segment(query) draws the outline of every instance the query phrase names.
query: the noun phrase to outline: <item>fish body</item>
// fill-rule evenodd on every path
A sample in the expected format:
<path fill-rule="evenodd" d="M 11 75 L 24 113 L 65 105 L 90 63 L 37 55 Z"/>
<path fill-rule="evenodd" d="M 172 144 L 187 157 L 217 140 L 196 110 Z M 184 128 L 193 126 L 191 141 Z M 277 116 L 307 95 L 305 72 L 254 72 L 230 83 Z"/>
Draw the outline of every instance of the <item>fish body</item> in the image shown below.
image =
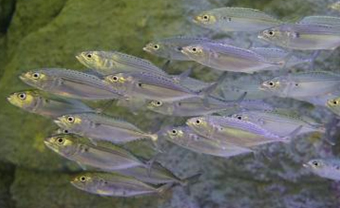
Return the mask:
<path fill-rule="evenodd" d="M 89 139 L 71 134 L 60 134 L 45 139 L 45 145 L 55 152 L 64 157 L 68 159 L 76 162 L 82 165 L 90 166 L 96 168 L 100 169 L 104 171 L 112 171 L 124 169 L 141 166 L 143 167 L 147 166 L 145 164 L 130 152 L 120 147 L 114 145 L 108 142 L 99 142 L 95 146 Z"/>
<path fill-rule="evenodd" d="M 164 71 L 153 64 L 150 61 L 130 55 L 115 51 L 85 51 L 76 55 L 76 57 L 80 63 L 91 69 L 93 69 L 97 72 L 102 75 L 108 75 L 116 73 L 125 72 L 138 72 L 143 71 L 151 73 L 156 73 L 166 75 Z"/>
<path fill-rule="evenodd" d="M 26 111 L 37 114 L 47 117 L 55 118 L 64 114 L 78 113 L 87 112 L 93 112 L 95 111 L 80 101 L 73 99 L 66 99 L 61 97 L 49 95 L 38 90 L 27 90 L 13 93 L 7 98 L 10 103 Z"/>
<path fill-rule="evenodd" d="M 165 129 L 162 133 L 168 141 L 178 145 L 182 147 L 198 153 L 205 154 L 222 157 L 230 157 L 251 152 L 253 151 L 249 149 L 237 146 L 236 146 L 231 143 L 227 142 L 222 142 L 203 137 L 197 134 L 192 130 L 188 127 L 174 127 Z"/>
<path fill-rule="evenodd" d="M 304 167 L 308 169 L 314 173 L 315 174 L 321 177 L 326 178 L 333 180 L 339 181 L 340 179 L 340 160 L 337 158 L 329 158 L 325 159 L 314 159 L 310 160 L 307 164 L 304 164 Z"/>
<path fill-rule="evenodd" d="M 209 87 L 210 86 L 215 83 L 210 83 L 204 82 L 200 80 L 192 78 L 188 76 L 187 77 L 183 77 L 179 75 L 170 75 L 171 78 L 177 83 L 187 88 L 192 90 L 193 91 L 199 91 Z"/>
<path fill-rule="evenodd" d="M 259 145 L 275 142 L 283 142 L 287 141 L 287 138 L 283 138 L 267 130 L 256 124 L 246 121 L 242 121 L 236 118 L 225 117 L 219 116 L 206 116 L 204 117 L 197 117 L 187 120 L 187 125 L 196 133 L 204 137 L 218 141 L 231 143 L 237 146 L 248 148 Z"/>
<path fill-rule="evenodd" d="M 323 71 L 314 71 L 310 72 L 303 72 L 299 73 L 291 74 L 284 76 L 276 77 L 272 79 L 265 81 L 261 84 L 260 89 L 265 91 L 270 92 L 274 95 L 281 97 L 288 97 L 292 98 L 307 97 L 324 95 L 335 91 L 339 88 L 340 80 L 340 75 L 331 72 Z"/>
<path fill-rule="evenodd" d="M 285 68 L 290 68 L 300 64 L 307 63 L 311 62 L 311 59 L 307 58 L 304 58 L 296 56 L 292 56 L 287 59 L 288 56 L 290 56 L 290 53 L 286 51 L 279 48 L 256 47 L 253 47 L 249 49 L 251 50 L 262 56 L 268 60 L 274 63 L 285 63 Z M 267 70 L 277 70 L 281 68 L 277 66 L 271 66 L 266 69 Z"/>
<path fill-rule="evenodd" d="M 142 73 L 121 73 L 110 75 L 105 77 L 104 82 L 109 85 L 115 90 L 127 97 L 138 97 L 148 99 L 157 99 L 163 101 L 174 101 L 186 98 L 199 97 L 204 97 L 204 95 L 190 89 L 179 84 L 173 79 L 169 77 L 155 74 L 140 72 Z"/>
<path fill-rule="evenodd" d="M 103 83 L 101 79 L 93 75 L 73 70 L 56 68 L 51 68 L 49 69 L 41 69 L 27 72 L 21 75 L 20 78 L 22 81 L 31 86 L 39 89 L 45 91 L 58 95 L 77 99 L 94 100 L 99 100 L 116 99 L 122 96 Z"/>
<path fill-rule="evenodd" d="M 271 132 L 282 137 L 287 136 L 288 133 L 292 132 L 298 128 L 296 127 L 302 126 L 298 133 L 299 134 L 303 134 L 312 132 L 316 132 L 325 133 L 325 128 L 320 124 L 312 121 L 312 119 L 306 119 L 298 115 L 294 112 L 288 111 L 282 111 L 278 109 L 270 111 L 246 111 L 237 113 L 232 115 L 231 117 L 236 118 L 240 120 L 247 121 L 254 123 Z"/>
<path fill-rule="evenodd" d="M 87 173 L 83 173 L 76 176 L 71 182 L 72 185 L 79 189 L 93 194 L 97 194 L 103 196 L 126 197 L 130 197 L 160 194 L 165 191 L 171 187 L 167 184 L 162 186 L 156 187 L 153 186 L 140 181 L 134 178 L 121 175 L 122 174 L 113 173 L 89 172 Z"/>
<path fill-rule="evenodd" d="M 298 24 L 312 24 L 323 25 L 340 26 L 340 19 L 339 17 L 327 16 L 307 16 L 298 22 Z"/>
<path fill-rule="evenodd" d="M 180 37 L 175 37 L 157 40 L 149 43 L 143 48 L 143 50 L 149 53 L 159 57 L 165 58 L 169 60 L 174 60 L 187 61 L 192 60 L 189 58 L 181 53 L 181 49 L 186 46 L 194 44 L 196 44 L 204 42 L 214 42 L 213 40 L 206 38 L 191 37 L 179 36 Z"/>
<path fill-rule="evenodd" d="M 70 133 L 72 133 L 87 137 L 93 140 L 102 140 L 109 141 L 115 143 L 124 143 L 145 138 L 151 139 L 153 141 L 157 141 L 157 135 L 155 134 L 146 133 L 134 125 L 126 121 L 121 120 L 111 117 L 94 113 L 83 113 L 81 114 L 76 114 L 64 115 L 56 119 L 55 122 L 60 128 L 69 130 Z"/>
<path fill-rule="evenodd" d="M 197 24 L 203 27 L 218 31 L 227 32 L 236 32 L 240 31 L 245 32 L 249 32 L 260 31 L 264 29 L 276 26 L 282 24 L 282 22 L 275 18 L 261 11 L 254 9 L 249 8 L 233 7 L 224 7 L 202 12 L 196 16 L 195 16 L 193 21 Z"/>
<path fill-rule="evenodd" d="M 329 25 L 307 24 L 287 24 L 267 29 L 261 32 L 257 37 L 272 44 L 286 48 L 298 50 L 333 50 L 337 48 L 340 44 L 340 27 L 338 26 Z"/>
<path fill-rule="evenodd" d="M 229 45 L 216 43 L 203 43 L 199 44 L 183 47 L 182 52 L 191 59 L 201 64 L 212 68 L 217 70 L 224 71 L 228 71 L 250 73 L 266 69 L 266 68 L 274 66 L 282 66 L 284 63 L 275 63 L 268 60 L 262 56 L 250 50 Z"/>

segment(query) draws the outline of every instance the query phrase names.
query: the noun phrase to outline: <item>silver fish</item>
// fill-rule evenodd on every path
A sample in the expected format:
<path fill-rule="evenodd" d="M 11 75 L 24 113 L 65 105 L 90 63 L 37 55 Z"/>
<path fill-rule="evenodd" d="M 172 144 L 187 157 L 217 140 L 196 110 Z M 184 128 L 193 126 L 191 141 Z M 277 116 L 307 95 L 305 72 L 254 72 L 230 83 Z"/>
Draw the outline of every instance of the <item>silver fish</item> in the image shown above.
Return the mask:
<path fill-rule="evenodd" d="M 272 44 L 286 48 L 298 50 L 333 50 L 337 48 L 340 44 L 340 27 L 338 26 L 325 25 L 309 24 L 286 24 L 280 26 L 267 29 L 259 33 L 258 38 L 259 38 Z"/>
<path fill-rule="evenodd" d="M 140 73 L 120 73 L 112 75 L 106 76 L 104 80 L 105 84 L 111 85 L 111 86 L 115 91 L 119 91 L 119 93 L 123 94 L 127 97 L 136 97 L 148 99 L 156 99 L 164 101 L 174 101 L 186 98 L 200 97 L 201 98 L 206 97 L 206 95 L 216 88 L 217 85 L 212 85 L 200 92 L 194 91 L 179 84 L 173 79 L 169 77 L 156 74 L 146 73 L 142 72 Z"/>
<path fill-rule="evenodd" d="M 26 111 L 37 114 L 47 117 L 51 117 L 54 118 L 64 114 L 74 113 L 91 112 L 95 112 L 95 111 L 80 101 L 73 99 L 66 99 L 61 97 L 49 95 L 41 91 L 37 90 L 28 90 L 12 93 L 7 99 L 10 103 Z"/>
<path fill-rule="evenodd" d="M 202 12 L 194 17 L 193 21 L 197 24 L 203 27 L 218 31 L 226 32 L 235 31 L 259 31 L 268 28 L 276 26 L 282 24 L 282 22 L 275 18 L 261 11 L 254 9 L 249 8 L 233 7 L 224 7 Z"/>
<path fill-rule="evenodd" d="M 75 114 L 65 115 L 60 117 L 55 120 L 55 122 L 60 128 L 69 130 L 70 133 L 72 133 L 87 137 L 93 140 L 102 140 L 109 141 L 115 143 L 124 143 L 140 139 L 145 138 L 151 139 L 152 141 L 156 141 L 158 137 L 157 134 L 146 133 L 134 125 L 126 121 L 121 120 L 111 117 L 94 113 L 83 113 L 81 114 Z"/>
<path fill-rule="evenodd" d="M 223 142 L 227 142 L 233 144 L 237 146 L 248 148 L 264 144 L 275 142 L 287 142 L 290 135 L 285 136 L 287 137 L 281 137 L 269 131 L 254 123 L 249 122 L 240 120 L 236 118 L 225 117 L 219 116 L 206 116 L 204 117 L 198 117 L 192 118 L 187 120 L 186 124 L 195 132 L 200 135 L 204 137 Z"/>
<path fill-rule="evenodd" d="M 151 73 L 156 73 L 166 75 L 164 71 L 153 64 L 150 61 L 130 55 L 115 51 L 85 51 L 76 55 L 76 57 L 80 63 L 91 69 L 93 69 L 100 74 L 105 75 L 109 75 L 114 73 L 125 72 L 138 72 L 143 71 Z"/>
<path fill-rule="evenodd" d="M 49 69 L 41 69 L 30 71 L 20 75 L 20 79 L 24 82 L 29 85 L 37 88 L 41 90 L 62 96 L 67 97 L 79 99 L 94 100 L 116 99 L 122 96 L 118 92 L 113 90 L 109 86 L 104 84 L 101 79 L 93 75 L 73 70 L 56 68 L 51 68 Z"/>
<path fill-rule="evenodd" d="M 212 40 L 207 38 L 189 37 L 182 36 L 178 37 L 175 37 L 157 40 L 149 43 L 143 48 L 143 50 L 149 53 L 159 57 L 165 58 L 171 60 L 176 60 L 187 61 L 192 60 L 188 58 L 188 57 L 181 53 L 181 49 L 186 46 L 199 43 L 206 42 L 215 42 Z"/>
<path fill-rule="evenodd" d="M 124 149 L 114 145 L 108 142 L 98 142 L 95 146 L 89 139 L 71 134 L 60 134 L 45 139 L 45 145 L 52 150 L 62 156 L 68 159 L 76 162 L 82 166 L 84 165 L 89 166 L 100 169 L 104 171 L 112 171 L 124 169 L 141 166 L 144 167 L 148 166 L 131 153 Z"/>
<path fill-rule="evenodd" d="M 338 181 L 340 180 L 340 160 L 336 158 L 330 158 L 326 159 L 313 159 L 308 162 L 308 163 L 303 165 L 303 166 L 311 171 L 315 174 L 321 177 L 330 179 Z"/>
<path fill-rule="evenodd" d="M 160 186 L 156 187 L 145 183 L 138 180 L 134 178 L 125 176 L 117 173 L 86 172 L 88 173 L 82 173 L 76 176 L 71 182 L 72 185 L 79 189 L 93 194 L 97 194 L 103 196 L 125 197 L 129 197 L 151 195 L 160 195 L 172 187 L 172 184 L 167 184 Z"/>
<path fill-rule="evenodd" d="M 313 60 L 310 58 L 303 58 L 298 56 L 292 55 L 288 52 L 284 50 L 277 48 L 257 47 L 253 47 L 249 49 L 264 57 L 270 61 L 274 63 L 284 63 L 285 68 L 290 68 L 297 65 L 305 63 L 309 63 Z M 276 70 L 280 69 L 280 67 L 276 66 L 272 66 L 265 69 L 268 70 Z"/>
<path fill-rule="evenodd" d="M 191 59 L 203 65 L 222 71 L 230 71 L 237 72 L 252 73 L 258 71 L 264 70 L 269 67 L 276 66 L 281 67 L 285 63 L 279 62 L 272 62 L 268 60 L 262 56 L 250 50 L 229 45 L 224 44 L 212 43 L 202 43 L 188 46 L 182 48 L 182 53 L 189 57 Z"/>
<path fill-rule="evenodd" d="M 332 111 L 334 113 L 339 116 L 340 116 L 340 97 L 339 97 L 340 95 L 337 95 L 337 96 L 328 100 L 327 99 L 326 106 L 326 107 Z"/>
<path fill-rule="evenodd" d="M 172 127 L 161 130 L 164 137 L 169 141 L 182 147 L 198 153 L 205 154 L 222 157 L 230 157 L 238 155 L 253 152 L 250 149 L 236 146 L 231 143 L 225 142 L 221 142 L 200 136 L 198 135 L 188 127 Z"/>
<path fill-rule="evenodd" d="M 324 133 L 326 128 L 321 124 L 317 123 L 310 118 L 299 116 L 296 112 L 285 110 L 278 109 L 270 111 L 246 111 L 237 113 L 232 115 L 231 117 L 236 118 L 240 120 L 247 121 L 254 123 L 271 132 L 275 134 L 283 137 L 287 135 L 287 132 L 292 132 L 299 126 L 303 126 L 297 134 L 297 135 L 302 134 L 313 132 L 317 132 Z"/>
<path fill-rule="evenodd" d="M 283 97 L 297 98 L 302 97 L 307 97 L 324 95 L 335 91 L 339 89 L 340 83 L 340 75 L 331 72 L 323 71 L 313 71 L 309 72 L 304 72 L 291 74 L 284 76 L 276 77 L 272 79 L 265 81 L 261 84 L 260 89 L 271 93 L 276 96 Z"/>
<path fill-rule="evenodd" d="M 340 19 L 339 17 L 327 16 L 307 16 L 298 22 L 298 24 L 312 24 L 323 25 L 340 26 Z"/>

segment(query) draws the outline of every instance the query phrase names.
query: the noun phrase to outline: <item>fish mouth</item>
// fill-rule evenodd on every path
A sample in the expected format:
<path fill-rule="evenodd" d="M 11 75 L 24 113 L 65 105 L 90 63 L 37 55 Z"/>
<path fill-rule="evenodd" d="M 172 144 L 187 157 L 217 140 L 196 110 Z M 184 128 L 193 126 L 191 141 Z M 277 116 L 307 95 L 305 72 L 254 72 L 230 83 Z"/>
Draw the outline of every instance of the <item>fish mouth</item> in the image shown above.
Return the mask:
<path fill-rule="evenodd" d="M 264 39 L 264 36 L 262 34 L 258 34 L 257 38 L 260 39 Z"/>
<path fill-rule="evenodd" d="M 309 165 L 305 163 L 301 165 L 305 168 L 308 168 L 309 166 Z"/>
<path fill-rule="evenodd" d="M 19 79 L 23 81 L 27 80 L 26 79 L 26 78 L 25 74 L 21 74 L 20 76 L 19 74 Z"/>
<path fill-rule="evenodd" d="M 62 121 L 60 119 L 56 119 L 52 121 L 59 126 L 62 126 Z"/>
<path fill-rule="evenodd" d="M 150 50 L 146 47 L 141 48 L 144 50 L 142 51 L 150 52 Z"/>

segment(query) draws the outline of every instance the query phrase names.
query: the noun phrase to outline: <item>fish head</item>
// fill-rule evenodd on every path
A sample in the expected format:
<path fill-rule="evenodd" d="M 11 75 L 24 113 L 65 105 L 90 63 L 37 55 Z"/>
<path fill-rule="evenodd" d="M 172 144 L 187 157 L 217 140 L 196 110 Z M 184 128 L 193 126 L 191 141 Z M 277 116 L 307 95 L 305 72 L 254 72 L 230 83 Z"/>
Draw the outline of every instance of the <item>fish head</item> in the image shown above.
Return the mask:
<path fill-rule="evenodd" d="M 206 49 L 201 45 L 189 45 L 191 46 L 186 46 L 181 49 L 181 53 L 183 54 L 189 58 L 194 60 L 201 59 L 206 58 L 204 57 L 209 57 L 209 51 Z"/>
<path fill-rule="evenodd" d="M 145 45 L 147 46 L 143 47 L 143 50 L 151 54 L 152 54 L 163 57 L 169 57 L 169 53 L 166 46 L 164 46 L 166 45 L 160 42 L 151 42 L 147 44 Z"/>
<path fill-rule="evenodd" d="M 167 138 L 171 139 L 172 140 L 177 140 L 183 137 L 184 133 L 182 128 L 180 127 L 170 127 L 166 129 L 165 133 Z"/>
<path fill-rule="evenodd" d="M 71 156 L 75 154 L 79 148 L 78 147 L 78 137 L 74 135 L 68 134 L 57 134 L 59 135 L 52 136 L 45 139 L 44 142 L 46 146 L 55 152 L 66 157 Z"/>
<path fill-rule="evenodd" d="M 65 129 L 72 130 L 70 129 L 75 129 L 83 123 L 83 118 L 81 116 L 73 114 L 69 114 L 71 115 L 65 115 L 61 116 L 54 120 L 54 124 L 55 122 L 60 128 Z"/>
<path fill-rule="evenodd" d="M 195 118 L 191 118 L 186 121 L 186 124 L 193 129 L 198 129 L 207 128 L 209 124 L 208 123 L 208 119 L 205 117 L 193 117 Z"/>
<path fill-rule="evenodd" d="M 307 169 L 316 174 L 320 176 L 327 176 L 331 170 L 331 167 L 325 160 L 321 159 L 313 159 L 308 162 L 304 164 L 303 163 L 303 167 L 307 168 Z"/>
<path fill-rule="evenodd" d="M 246 121 L 250 121 L 250 117 L 251 116 L 247 115 L 247 113 L 236 113 L 230 116 L 233 118 L 237 118 L 235 119 Z"/>
<path fill-rule="evenodd" d="M 278 27 L 274 27 L 262 31 L 258 34 L 258 38 L 265 41 L 273 43 L 279 43 L 286 39 L 285 37 L 286 33 L 279 29 L 281 28 Z"/>
<path fill-rule="evenodd" d="M 201 26 L 205 27 L 209 27 L 213 25 L 217 22 L 218 17 L 214 14 L 210 12 L 206 11 L 204 11 L 197 15 L 193 18 L 193 22 Z"/>
<path fill-rule="evenodd" d="M 49 83 L 50 79 L 51 78 L 47 75 L 48 74 L 42 71 L 38 70 L 36 71 L 29 71 L 20 75 L 19 77 L 22 81 L 31 86 L 39 88 L 43 88 Z"/>
<path fill-rule="evenodd" d="M 115 90 L 120 91 L 124 91 L 128 89 L 128 87 L 129 85 L 130 87 L 134 80 L 132 76 L 129 75 L 129 73 L 118 73 L 110 75 L 104 77 L 104 83 L 108 84 L 111 87 Z"/>
<path fill-rule="evenodd" d="M 99 51 L 84 51 L 79 53 L 75 56 L 80 63 L 89 68 L 98 68 L 98 66 L 100 66 L 102 62 L 102 58 Z"/>
<path fill-rule="evenodd" d="M 172 107 L 171 103 L 164 102 L 159 100 L 152 100 L 148 102 L 147 107 L 149 110 L 162 113 L 166 113 L 171 111 Z"/>
<path fill-rule="evenodd" d="M 16 92 L 7 97 L 7 99 L 11 104 L 20 108 L 30 110 L 34 109 L 34 108 L 38 102 L 39 99 L 42 99 L 36 91 L 19 91 L 21 92 Z"/>
<path fill-rule="evenodd" d="M 261 90 L 273 93 L 277 93 L 282 89 L 283 89 L 286 84 L 285 80 L 281 79 L 280 77 L 276 77 L 276 78 L 262 82 L 259 88 Z"/>
<path fill-rule="evenodd" d="M 339 108 L 340 106 L 340 97 L 338 98 L 336 98 L 327 100 L 326 106 L 330 108 Z"/>
<path fill-rule="evenodd" d="M 94 193 L 96 190 L 96 186 L 95 179 L 93 175 L 94 174 L 88 173 L 84 173 L 77 175 L 71 180 L 71 184 L 77 188 L 81 190 L 88 191 Z"/>

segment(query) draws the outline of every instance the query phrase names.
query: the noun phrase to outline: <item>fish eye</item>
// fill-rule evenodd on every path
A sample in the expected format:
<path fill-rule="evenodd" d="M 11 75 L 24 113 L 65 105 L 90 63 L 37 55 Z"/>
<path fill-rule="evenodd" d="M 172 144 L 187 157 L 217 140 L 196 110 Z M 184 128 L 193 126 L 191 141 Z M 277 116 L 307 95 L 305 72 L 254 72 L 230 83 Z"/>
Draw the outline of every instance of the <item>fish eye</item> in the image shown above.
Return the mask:
<path fill-rule="evenodd" d="M 86 177 L 85 176 L 81 176 L 80 179 L 81 182 L 85 182 L 86 181 Z"/>
<path fill-rule="evenodd" d="M 275 34 L 275 32 L 273 30 L 269 30 L 268 33 L 269 36 L 274 36 Z"/>
<path fill-rule="evenodd" d="M 67 120 L 69 123 L 73 123 L 75 120 L 75 118 L 71 116 L 69 116 L 68 118 L 67 116 Z"/>
<path fill-rule="evenodd" d="M 117 82 L 119 79 L 119 77 L 117 76 L 113 76 L 111 79 L 112 81 Z"/>
<path fill-rule="evenodd" d="M 274 87 L 275 85 L 276 84 L 272 81 L 269 81 L 268 84 L 269 86 Z"/>
<path fill-rule="evenodd" d="M 68 134 L 69 132 L 69 131 L 65 129 L 66 130 L 63 130 L 64 135 L 65 134 Z"/>
<path fill-rule="evenodd" d="M 336 100 L 332 100 L 331 103 L 335 105 L 338 105 L 340 103 Z"/>
<path fill-rule="evenodd" d="M 18 94 L 18 96 L 21 100 L 25 100 L 26 98 L 26 94 L 25 93 L 22 93 Z"/>
<path fill-rule="evenodd" d="M 237 116 L 237 119 L 242 120 L 242 116 Z"/>
<path fill-rule="evenodd" d="M 317 161 L 313 161 L 312 163 L 315 167 L 319 167 L 320 165 L 321 164 Z"/>
<path fill-rule="evenodd" d="M 202 121 L 200 119 L 196 119 L 195 121 L 195 125 L 196 123 L 197 125 L 201 124 Z"/>
<path fill-rule="evenodd" d="M 41 76 L 40 75 L 38 72 L 34 72 L 36 73 L 33 73 L 32 77 L 35 79 L 37 79 Z"/>
<path fill-rule="evenodd" d="M 64 139 L 60 137 L 58 138 L 56 139 L 58 140 L 56 140 L 58 144 L 63 144 L 64 143 Z"/>
<path fill-rule="evenodd" d="M 157 50 L 161 47 L 157 44 L 156 44 L 152 47 Z"/>
<path fill-rule="evenodd" d="M 177 135 L 178 133 L 179 132 L 175 129 L 172 129 L 171 131 L 171 135 Z"/>
<path fill-rule="evenodd" d="M 153 103 L 154 105 L 159 107 L 160 106 L 163 104 L 162 101 L 154 101 Z"/>
<path fill-rule="evenodd" d="M 210 19 L 209 18 L 209 16 L 207 15 L 203 15 L 203 19 L 206 20 Z"/>
<path fill-rule="evenodd" d="M 87 54 L 87 57 L 90 58 L 93 56 L 91 54 Z"/>
<path fill-rule="evenodd" d="M 194 47 L 190 50 L 193 52 L 197 52 L 199 50 L 195 47 Z"/>

